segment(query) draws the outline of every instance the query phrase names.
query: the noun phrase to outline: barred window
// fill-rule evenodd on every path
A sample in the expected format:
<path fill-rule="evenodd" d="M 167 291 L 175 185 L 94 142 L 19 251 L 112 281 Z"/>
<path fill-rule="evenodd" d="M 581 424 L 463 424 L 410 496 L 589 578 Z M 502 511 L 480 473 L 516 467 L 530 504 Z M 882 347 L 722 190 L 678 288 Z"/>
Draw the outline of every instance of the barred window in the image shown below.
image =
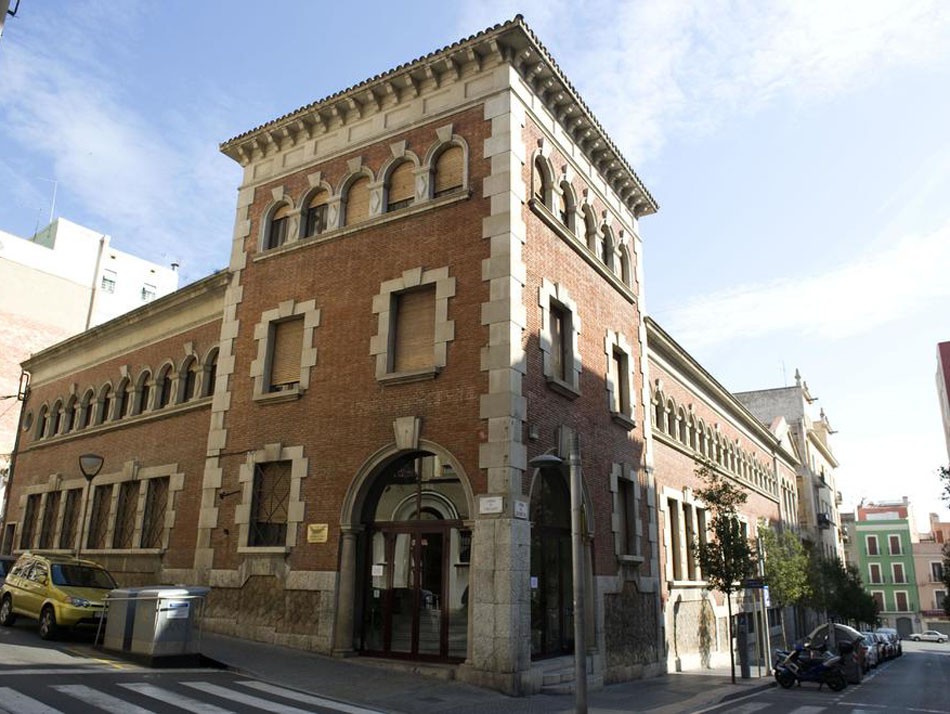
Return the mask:
<path fill-rule="evenodd" d="M 167 477 L 149 479 L 144 514 L 141 547 L 146 548 L 162 548 L 165 523 L 165 519 L 168 503 L 169 481 Z"/>
<path fill-rule="evenodd" d="M 53 544 L 54 531 L 59 509 L 61 492 L 57 491 L 52 491 L 47 494 L 45 507 L 43 513 L 41 524 L 39 544 L 38 548 L 51 548 Z"/>
<path fill-rule="evenodd" d="M 252 503 L 248 545 L 258 547 L 284 546 L 286 542 L 288 509 L 291 478 L 291 461 L 286 461 L 260 463 L 255 466 Z"/>
<path fill-rule="evenodd" d="M 63 514 L 63 520 L 59 543 L 60 549 L 71 549 L 75 547 L 77 531 L 77 527 L 80 511 L 82 493 L 82 489 L 71 489 L 66 492 L 66 499 Z"/>
<path fill-rule="evenodd" d="M 132 547 L 139 492 L 139 481 L 127 481 L 120 484 L 113 541 L 113 548 L 128 548 Z"/>
<path fill-rule="evenodd" d="M 86 549 L 102 549 L 106 547 L 106 538 L 109 512 L 111 505 L 112 485 L 96 487 L 93 494 L 93 500 Z"/>
<path fill-rule="evenodd" d="M 20 549 L 28 549 L 32 547 L 41 495 L 39 493 L 28 496 L 25 509 L 21 531 L 21 536 Z"/>

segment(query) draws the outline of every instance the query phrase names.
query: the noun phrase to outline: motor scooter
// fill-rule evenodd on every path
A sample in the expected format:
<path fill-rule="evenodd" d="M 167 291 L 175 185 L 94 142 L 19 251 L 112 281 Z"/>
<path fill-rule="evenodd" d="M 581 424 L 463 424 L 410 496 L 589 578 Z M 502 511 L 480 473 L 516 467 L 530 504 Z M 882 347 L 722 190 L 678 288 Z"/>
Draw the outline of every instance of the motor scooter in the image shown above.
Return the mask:
<path fill-rule="evenodd" d="M 807 650 L 799 644 L 792 650 L 786 653 L 784 658 L 775 665 L 775 677 L 780 686 L 786 689 L 803 682 L 818 682 L 819 688 L 826 684 L 835 692 L 843 690 L 847 684 L 841 665 L 841 657 L 817 650 Z"/>

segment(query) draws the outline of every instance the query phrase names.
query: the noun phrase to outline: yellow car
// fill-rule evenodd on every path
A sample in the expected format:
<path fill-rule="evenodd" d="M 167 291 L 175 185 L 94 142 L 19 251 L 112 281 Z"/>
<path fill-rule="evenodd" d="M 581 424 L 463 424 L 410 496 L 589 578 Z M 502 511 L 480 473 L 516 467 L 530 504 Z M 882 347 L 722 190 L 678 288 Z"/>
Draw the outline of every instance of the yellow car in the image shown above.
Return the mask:
<path fill-rule="evenodd" d="M 60 629 L 88 625 L 97 626 L 102 619 L 104 610 L 103 601 L 107 593 L 117 586 L 110 573 L 100 565 L 92 561 L 60 556 L 27 553 L 21 555 L 10 570 L 0 591 L 0 625 L 11 626 L 19 615 L 39 620 L 39 635 L 44 639 L 53 639 Z"/>

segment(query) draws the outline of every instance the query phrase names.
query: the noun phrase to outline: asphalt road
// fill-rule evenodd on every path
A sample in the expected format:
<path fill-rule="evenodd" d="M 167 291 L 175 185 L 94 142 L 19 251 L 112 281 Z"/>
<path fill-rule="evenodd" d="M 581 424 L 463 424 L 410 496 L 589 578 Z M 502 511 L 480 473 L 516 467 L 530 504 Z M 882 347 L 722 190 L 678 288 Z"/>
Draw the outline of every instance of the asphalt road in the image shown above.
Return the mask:
<path fill-rule="evenodd" d="M 903 656 L 884 663 L 865 677 L 861 685 L 850 685 L 840 693 L 830 692 L 826 687 L 819 690 L 818 685 L 809 683 L 787 690 L 776 687 L 761 693 L 702 710 L 703 713 L 756 714 L 889 714 L 897 712 L 919 714 L 950 714 L 950 644 L 903 642 Z"/>
<path fill-rule="evenodd" d="M 72 635 L 61 641 L 50 643 L 40 640 L 33 622 L 20 621 L 12 628 L 0 627 L 0 712 L 7 714 L 88 714 L 92 712 L 109 712 L 113 714 L 180 714 L 185 711 L 195 714 L 249 714 L 263 712 L 282 714 L 373 714 L 373 710 L 350 705 L 280 687 L 222 670 L 209 668 L 171 669 L 152 669 L 109 657 L 92 647 L 93 636 Z"/>

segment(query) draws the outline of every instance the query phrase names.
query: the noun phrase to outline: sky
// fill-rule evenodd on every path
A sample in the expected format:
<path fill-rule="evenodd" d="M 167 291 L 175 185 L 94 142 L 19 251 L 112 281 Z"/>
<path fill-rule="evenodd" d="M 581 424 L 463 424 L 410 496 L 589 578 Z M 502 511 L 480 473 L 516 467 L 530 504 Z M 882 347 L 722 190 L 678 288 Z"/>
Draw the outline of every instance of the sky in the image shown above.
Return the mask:
<path fill-rule="evenodd" d="M 0 230 L 26 237 L 47 223 L 51 213 L 109 234 L 117 248 L 160 263 L 180 262 L 183 285 L 227 265 L 241 168 L 218 151 L 218 144 L 261 124 L 521 13 L 660 204 L 660 212 L 641 220 L 646 310 L 724 386 L 733 392 L 788 386 L 798 369 L 835 430 L 831 446 L 841 464 L 836 477 L 847 509 L 862 500 L 911 498 L 919 522 L 932 510 L 948 520 L 935 471 L 948 462 L 935 387 L 936 345 L 950 336 L 950 123 L 950 2 L 939 0 L 607 1 L 552 0 L 384 3 L 325 3 L 300 0 L 165 0 L 21 0 L 16 17 L 7 19 L 0 48 Z"/>

